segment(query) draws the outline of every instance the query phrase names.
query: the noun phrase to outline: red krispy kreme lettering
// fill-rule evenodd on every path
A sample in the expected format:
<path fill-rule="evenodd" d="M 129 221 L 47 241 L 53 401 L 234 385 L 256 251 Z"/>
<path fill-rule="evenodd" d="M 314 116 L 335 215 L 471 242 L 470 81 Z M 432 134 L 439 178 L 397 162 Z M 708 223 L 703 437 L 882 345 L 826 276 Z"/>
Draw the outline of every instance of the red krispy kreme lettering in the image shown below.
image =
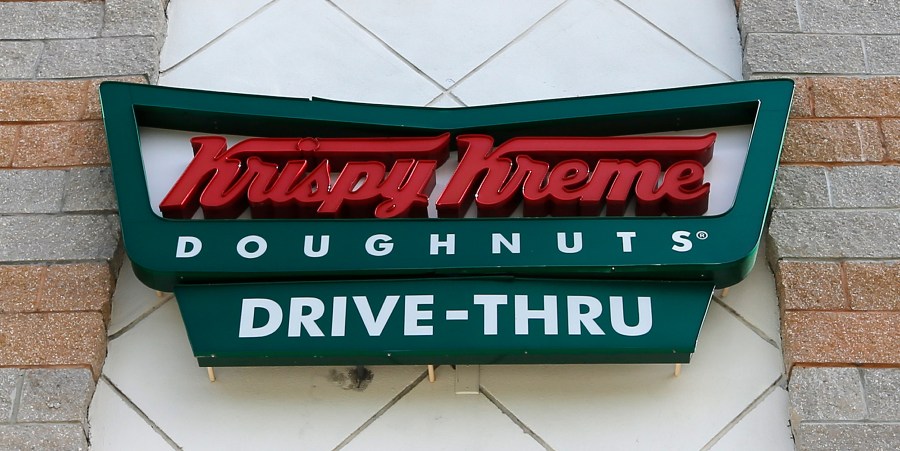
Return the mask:
<path fill-rule="evenodd" d="M 641 215 L 701 215 L 708 209 L 709 183 L 703 183 L 704 165 L 711 160 L 716 133 L 703 136 L 617 137 L 602 138 L 584 137 L 515 137 L 494 148 L 492 137 L 485 135 L 462 135 L 456 138 L 461 162 L 437 202 L 438 215 L 442 217 L 461 217 L 474 199 L 479 216 L 506 216 L 516 207 L 520 199 L 524 200 L 525 216 L 564 215 L 597 215 L 605 203 L 608 216 L 622 215 L 633 192 L 636 199 L 636 214 Z"/>
<path fill-rule="evenodd" d="M 448 158 L 449 132 L 435 137 L 415 138 L 250 138 L 228 148 L 225 138 L 218 136 L 194 137 L 191 141 L 195 155 L 185 171 L 160 204 L 162 215 L 168 218 L 191 218 L 200 207 L 206 218 L 236 218 L 249 206 L 253 217 L 338 217 L 375 216 L 384 218 L 427 215 L 428 196 L 434 185 L 434 170 Z M 330 186 L 330 171 L 342 171 L 334 185 Z M 389 172 L 385 163 L 393 164 Z"/>
<path fill-rule="evenodd" d="M 250 138 L 228 148 L 226 139 L 217 135 L 191 138 L 195 157 L 159 206 L 165 218 L 191 218 L 201 207 L 206 218 L 235 218 L 249 207 L 252 218 L 426 217 L 436 169 L 448 159 L 450 133 L 419 138 Z M 711 160 L 716 133 L 700 136 L 582 137 L 513 137 L 495 148 L 491 135 L 461 135 L 457 137 L 459 164 L 436 203 L 439 217 L 461 217 L 474 200 L 479 216 L 508 216 L 521 202 L 525 216 L 575 216 L 598 215 L 605 206 L 607 216 L 622 216 L 632 196 L 636 199 L 636 215 L 702 215 L 708 208 L 709 184 L 704 182 L 704 166 Z M 332 184 L 331 172 L 339 172 Z"/>

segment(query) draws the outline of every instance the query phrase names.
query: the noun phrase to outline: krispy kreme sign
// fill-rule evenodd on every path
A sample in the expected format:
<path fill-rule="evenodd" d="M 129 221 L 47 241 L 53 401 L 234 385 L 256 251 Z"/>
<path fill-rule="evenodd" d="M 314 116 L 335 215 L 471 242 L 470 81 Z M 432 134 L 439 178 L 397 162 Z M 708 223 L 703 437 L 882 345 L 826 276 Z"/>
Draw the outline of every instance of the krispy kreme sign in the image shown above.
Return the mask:
<path fill-rule="evenodd" d="M 710 185 L 704 182 L 704 165 L 711 161 L 716 135 L 647 137 L 514 137 L 495 147 L 494 139 L 487 135 L 460 135 L 455 138 L 459 162 L 448 182 L 432 202 L 436 169 L 448 161 L 451 133 L 430 137 L 406 138 L 251 138 L 230 147 L 222 136 L 193 137 L 190 141 L 196 155 L 158 207 L 166 218 L 190 219 L 200 207 L 206 219 L 233 219 L 249 208 L 252 218 L 280 218 L 427 217 L 427 207 L 434 201 L 439 217 L 461 217 L 474 200 L 479 217 L 507 216 L 522 202 L 525 216 L 597 216 L 605 207 L 605 215 L 622 216 L 630 199 L 635 198 L 637 215 L 699 216 L 707 211 Z M 332 182 L 332 172 L 339 173 Z"/>
<path fill-rule="evenodd" d="M 126 248 L 138 277 L 152 288 L 176 292 L 194 352 L 201 365 L 334 364 L 398 363 L 681 362 L 689 359 L 713 289 L 736 283 L 749 272 L 759 242 L 778 161 L 792 86 L 789 81 L 771 80 L 628 94 L 449 110 L 355 104 L 316 100 L 271 98 L 116 83 L 103 84 L 101 95 Z"/>

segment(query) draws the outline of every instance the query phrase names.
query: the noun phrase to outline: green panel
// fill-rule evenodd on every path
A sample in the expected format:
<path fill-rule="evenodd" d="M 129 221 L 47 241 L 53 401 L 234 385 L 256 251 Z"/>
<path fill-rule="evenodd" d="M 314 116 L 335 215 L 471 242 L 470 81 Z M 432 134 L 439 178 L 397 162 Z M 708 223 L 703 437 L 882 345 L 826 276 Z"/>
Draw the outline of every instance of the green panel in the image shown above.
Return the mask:
<path fill-rule="evenodd" d="M 194 353 L 202 366 L 271 365 L 455 364 L 544 363 L 658 363 L 689 362 L 714 288 L 707 282 L 634 282 L 505 278 L 462 278 L 377 280 L 259 284 L 179 285 L 175 290 Z M 273 322 L 271 328 L 257 333 L 266 335 L 241 337 L 242 306 L 251 299 L 265 299 L 282 313 L 281 322 Z M 391 295 L 398 298 L 380 333 L 373 324 L 366 328 L 354 297 L 361 297 L 362 310 L 377 318 Z M 291 315 L 311 315 L 316 300 L 320 300 L 323 311 L 314 317 L 317 330 L 296 327 L 291 337 Z M 527 330 L 516 328 L 517 316 L 525 319 L 524 310 L 542 311 L 548 304 L 558 309 L 548 322 L 542 319 L 527 320 Z M 256 316 L 247 315 L 247 335 L 251 335 L 250 327 L 264 329 L 269 321 L 269 309 L 246 309 Z M 495 321 L 490 320 L 493 309 L 475 302 L 487 299 L 487 305 L 497 301 Z M 468 319 L 451 319 L 447 311 L 466 312 Z M 571 320 L 570 311 L 585 313 L 585 320 Z M 334 297 L 345 298 L 345 315 L 335 314 L 342 302 Z M 645 297 L 645 310 L 639 312 L 639 297 Z M 299 299 L 292 312 L 292 299 Z M 569 323 L 578 325 L 574 334 Z M 527 304 L 516 297 L 526 296 Z M 412 309 L 417 299 L 422 304 Z"/>
<path fill-rule="evenodd" d="M 124 243 L 139 278 L 153 288 L 169 291 L 178 283 L 297 280 L 427 275 L 454 276 L 497 274 L 528 276 L 709 281 L 719 287 L 733 285 L 746 276 L 754 260 L 771 195 L 793 89 L 791 80 L 765 80 L 654 91 L 454 109 L 434 109 L 218 93 L 112 82 L 101 84 L 101 99 L 123 227 Z M 151 210 L 140 153 L 139 126 L 268 137 L 287 136 L 395 136 L 476 133 L 489 133 L 498 140 L 524 135 L 568 135 L 603 136 L 727 126 L 753 124 L 749 152 L 733 208 L 723 215 L 706 217 L 623 217 L 428 219 L 280 220 L 174 220 L 157 217 Z M 269 243 L 268 253 L 251 261 L 237 256 L 235 244 L 246 235 L 259 235 Z M 490 253 L 490 233 L 522 233 L 522 254 Z M 391 235 L 396 241 L 394 253 L 375 258 L 362 251 L 365 240 L 375 233 Z M 303 235 L 330 235 L 332 251 L 320 259 L 303 256 Z M 428 239 L 431 234 L 456 233 L 457 254 L 428 256 Z M 567 255 L 556 250 L 556 232 L 583 232 L 584 251 Z M 175 258 L 175 244 L 180 235 L 199 237 L 204 243 L 203 252 L 195 258 Z M 707 234 L 706 240 L 695 240 L 691 252 L 674 252 L 671 238 L 673 231 Z M 623 252 L 616 232 L 636 232 L 633 252 Z"/>

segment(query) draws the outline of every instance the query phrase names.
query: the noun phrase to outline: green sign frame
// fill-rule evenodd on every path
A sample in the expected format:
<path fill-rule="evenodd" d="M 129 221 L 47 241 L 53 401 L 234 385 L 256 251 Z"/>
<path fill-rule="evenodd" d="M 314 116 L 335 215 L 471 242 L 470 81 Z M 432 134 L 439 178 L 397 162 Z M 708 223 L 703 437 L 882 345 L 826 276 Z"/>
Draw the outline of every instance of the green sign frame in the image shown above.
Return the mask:
<path fill-rule="evenodd" d="M 767 214 L 793 91 L 792 80 L 761 80 L 653 91 L 453 109 L 371 105 L 316 99 L 290 99 L 111 82 L 101 84 L 100 95 L 120 213 L 125 247 L 139 279 L 152 288 L 171 292 L 176 285 L 198 283 L 264 282 L 395 277 L 442 277 L 503 274 L 521 277 L 704 281 L 721 288 L 740 282 L 752 267 Z M 492 135 L 498 143 L 515 136 L 609 136 L 720 127 L 752 124 L 750 147 L 733 207 L 723 215 L 696 217 L 572 217 L 566 218 L 354 219 L 175 220 L 158 217 L 151 208 L 141 155 L 139 127 L 153 127 L 209 134 L 233 134 L 266 137 L 428 136 L 443 133 L 482 133 Z M 389 255 L 375 257 L 362 252 L 365 240 L 375 233 L 403 239 Z M 263 237 L 269 244 L 267 252 L 258 258 L 246 259 L 235 253 L 235 244 L 248 235 Z M 331 235 L 332 253 L 313 259 L 302 255 L 303 235 L 320 236 Z M 490 253 L 492 233 L 522 235 L 522 254 Z M 454 255 L 427 255 L 430 234 L 445 235 L 455 233 L 456 247 Z M 192 258 L 175 258 L 176 243 L 181 236 L 198 237 L 204 244 L 203 252 Z M 585 252 L 562 253 L 557 250 L 557 233 L 570 235 L 582 232 Z M 681 231 L 698 237 L 689 253 L 672 250 L 672 234 Z M 622 252 L 619 232 L 635 233 L 633 252 Z"/>

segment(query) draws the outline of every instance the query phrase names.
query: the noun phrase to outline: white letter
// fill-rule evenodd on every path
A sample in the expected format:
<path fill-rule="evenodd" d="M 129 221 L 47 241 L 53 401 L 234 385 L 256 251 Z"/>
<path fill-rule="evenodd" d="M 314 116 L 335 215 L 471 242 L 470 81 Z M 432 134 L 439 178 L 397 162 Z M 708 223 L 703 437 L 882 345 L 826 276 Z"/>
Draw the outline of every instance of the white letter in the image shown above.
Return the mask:
<path fill-rule="evenodd" d="M 581 335 L 581 326 L 583 325 L 590 335 L 606 335 L 597 324 L 595 319 L 601 315 L 603 308 L 601 302 L 596 298 L 589 296 L 567 296 L 568 312 L 568 331 L 569 335 Z M 582 306 L 587 306 L 589 311 L 585 312 L 580 311 Z"/>
<path fill-rule="evenodd" d="M 267 243 L 261 236 L 251 235 L 243 238 L 237 243 L 237 252 L 241 257 L 249 259 L 257 258 L 265 253 L 267 248 Z M 257 243 L 257 250 L 252 252 L 247 250 L 247 245 L 251 243 Z"/>
<path fill-rule="evenodd" d="M 288 337 L 298 337 L 302 335 L 302 329 L 305 327 L 310 336 L 324 336 L 324 334 L 315 322 L 323 316 L 325 308 L 323 303 L 320 299 L 312 297 L 292 297 L 291 301 L 289 314 Z M 303 307 L 310 307 L 310 314 L 303 314 Z"/>
<path fill-rule="evenodd" d="M 558 335 L 557 307 L 557 297 L 553 295 L 544 295 L 544 306 L 543 310 L 528 310 L 528 295 L 515 295 L 515 335 L 528 335 L 528 321 L 531 319 L 540 319 L 544 321 L 544 333 L 547 335 Z"/>
<path fill-rule="evenodd" d="M 424 304 L 433 305 L 433 295 L 405 295 L 405 301 L 404 328 L 404 335 L 407 336 L 433 335 L 433 326 L 429 325 L 419 325 L 419 320 L 431 320 L 433 315 L 432 310 L 418 310 L 419 306 Z"/>
<path fill-rule="evenodd" d="M 244 298 L 242 304 L 239 331 L 239 338 L 246 338 L 263 337 L 272 334 L 280 327 L 283 317 L 282 310 L 278 303 L 269 299 L 259 298 Z M 269 319 L 265 325 L 258 327 L 253 326 L 255 317 L 256 309 L 264 309 L 268 311 Z"/>
<path fill-rule="evenodd" d="M 560 252 L 567 253 L 576 253 L 582 251 L 582 232 L 573 232 L 573 245 L 570 247 L 568 246 L 565 232 L 558 232 L 557 236 L 558 244 L 558 248 Z"/>
<path fill-rule="evenodd" d="M 440 241 L 440 234 L 430 234 L 430 255 L 438 255 L 440 248 L 445 248 L 447 255 L 453 255 L 455 252 L 455 234 L 447 234 L 445 241 Z"/>
<path fill-rule="evenodd" d="M 332 317 L 331 336 L 345 336 L 346 310 L 347 298 L 343 296 L 337 296 L 333 298 L 332 309 Z"/>
<path fill-rule="evenodd" d="M 191 236 L 179 236 L 177 241 L 176 258 L 188 258 L 196 256 L 202 248 L 202 243 L 198 238 Z M 187 249 L 187 244 L 191 244 L 191 250 Z"/>
<path fill-rule="evenodd" d="M 384 234 L 377 234 L 369 237 L 365 244 L 365 248 L 368 253 L 373 256 L 384 256 L 390 254 L 394 246 L 391 242 L 392 238 L 388 235 Z"/>
<path fill-rule="evenodd" d="M 507 295 L 480 295 L 476 294 L 474 297 L 474 304 L 484 306 L 484 335 L 497 335 L 498 329 L 498 320 L 497 316 L 498 310 L 498 305 L 507 305 Z"/>
<path fill-rule="evenodd" d="M 320 246 L 319 250 L 313 250 L 313 244 L 314 236 L 306 235 L 304 239 L 304 254 L 309 257 L 320 257 L 324 256 L 328 253 L 329 249 L 329 235 L 320 235 Z"/>
<path fill-rule="evenodd" d="M 511 241 L 508 241 L 501 233 L 492 233 L 492 254 L 501 254 L 501 244 L 510 252 L 516 254 L 520 254 L 520 233 L 512 233 L 511 237 Z"/>
<path fill-rule="evenodd" d="M 632 253 L 632 244 L 631 239 L 637 236 L 635 232 L 617 232 L 617 237 L 620 237 L 622 240 L 622 244 L 623 252 L 628 253 Z"/>
<path fill-rule="evenodd" d="M 672 234 L 672 240 L 677 244 L 672 246 L 672 249 L 678 252 L 686 252 L 692 249 L 692 242 L 687 238 L 690 236 L 690 232 L 686 231 L 677 231 Z"/>
<path fill-rule="evenodd" d="M 611 323 L 614 330 L 620 334 L 626 336 L 638 336 L 646 334 L 652 327 L 651 297 L 638 296 L 638 324 L 635 326 L 627 326 L 624 319 L 623 304 L 623 297 L 619 296 L 610 296 Z"/>
<path fill-rule="evenodd" d="M 376 318 L 374 316 L 366 296 L 352 296 L 361 318 L 370 336 L 380 336 L 387 322 L 399 299 L 399 296 L 393 295 L 388 295 L 385 299 L 384 303 Z"/>

